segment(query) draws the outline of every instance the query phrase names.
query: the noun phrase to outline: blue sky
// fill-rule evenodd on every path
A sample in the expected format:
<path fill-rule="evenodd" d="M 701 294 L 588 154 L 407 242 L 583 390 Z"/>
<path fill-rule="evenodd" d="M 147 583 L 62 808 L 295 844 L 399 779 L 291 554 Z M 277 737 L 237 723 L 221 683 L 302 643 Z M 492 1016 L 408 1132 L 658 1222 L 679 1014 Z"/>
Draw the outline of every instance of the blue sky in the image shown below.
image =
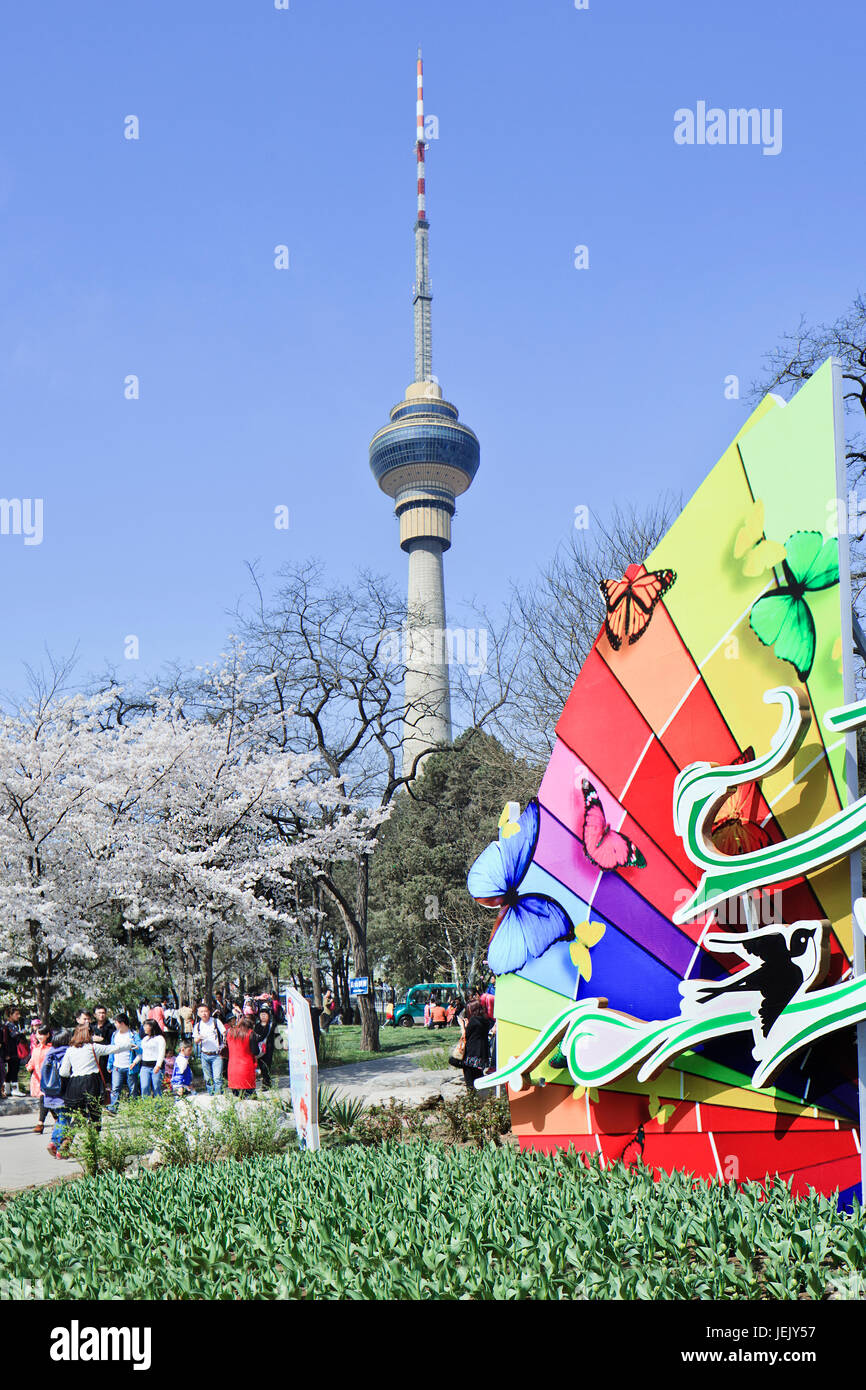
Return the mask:
<path fill-rule="evenodd" d="M 336 579 L 363 564 L 405 581 L 395 522 L 367 467 L 367 444 L 412 377 L 414 57 L 423 42 L 427 107 L 441 124 L 428 156 L 435 371 L 482 443 L 481 470 L 459 507 L 445 575 L 452 612 L 464 598 L 495 605 L 511 579 L 527 579 L 571 532 L 575 506 L 648 501 L 660 490 L 693 490 L 747 414 L 746 402 L 724 399 L 727 373 L 748 384 L 766 350 L 800 318 L 833 319 L 863 284 L 859 7 L 854 0 L 730 0 L 725 5 L 599 0 L 579 12 L 571 0 L 364 0 L 293 0 L 287 12 L 267 0 L 90 0 L 86 7 L 50 0 L 7 12 L 0 66 L 0 495 L 45 500 L 42 545 L 0 535 L 0 577 L 5 595 L 0 687 L 20 688 L 24 663 L 79 648 L 81 677 L 110 663 L 138 681 L 168 662 L 207 663 L 222 649 L 229 607 L 246 591 L 245 562 L 259 560 L 267 577 L 285 561 L 320 555 Z M 773 158 L 757 148 L 675 145 L 674 111 L 698 103 L 783 109 L 783 150 Z M 123 661 L 125 635 L 139 636 L 140 661 Z M 274 270 L 274 246 L 289 245 L 291 269 Z M 275 506 L 290 507 L 290 530 L 273 528 Z M 124 378 L 140 377 L 140 400 L 124 400 Z M 123 139 L 126 116 L 140 118 L 140 140 Z M 589 246 L 589 269 L 574 269 L 575 245 Z"/>

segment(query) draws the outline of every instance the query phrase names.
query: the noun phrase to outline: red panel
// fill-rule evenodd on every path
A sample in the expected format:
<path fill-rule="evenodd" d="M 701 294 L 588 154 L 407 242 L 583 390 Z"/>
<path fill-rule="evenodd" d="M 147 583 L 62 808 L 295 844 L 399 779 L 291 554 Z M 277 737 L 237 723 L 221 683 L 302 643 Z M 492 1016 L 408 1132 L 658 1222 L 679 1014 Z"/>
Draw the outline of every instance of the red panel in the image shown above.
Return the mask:
<path fill-rule="evenodd" d="M 647 1096 L 604 1089 L 598 1092 L 599 1098 L 598 1103 L 590 1101 L 589 1108 L 592 1121 L 592 1129 L 603 1137 L 607 1135 L 632 1135 L 641 1123 L 646 1124 L 649 1117 L 649 1100 Z"/>
<path fill-rule="evenodd" d="M 629 814 L 639 826 L 649 828 L 656 843 L 681 870 L 686 877 L 697 882 L 698 871 L 685 854 L 681 840 L 675 832 L 673 822 L 673 791 L 678 768 L 655 738 L 643 758 L 623 799 Z"/>
<path fill-rule="evenodd" d="M 700 1102 L 700 1129 L 722 1135 L 731 1132 L 742 1134 L 772 1132 L 781 1135 L 791 1133 L 832 1134 L 848 1128 L 841 1123 L 837 1132 L 834 1120 L 816 1118 L 810 1115 L 794 1116 L 765 1111 L 717 1105 Z"/>
<path fill-rule="evenodd" d="M 842 1191 L 853 1186 L 860 1181 L 860 1156 L 845 1158 L 799 1170 L 793 1177 L 791 1188 L 792 1193 L 795 1197 L 806 1196 L 811 1189 L 828 1196 L 837 1191 Z"/>
<path fill-rule="evenodd" d="M 697 1178 L 713 1179 L 719 1176 L 713 1152 L 707 1135 L 682 1136 L 647 1133 L 642 1161 L 653 1168 L 656 1180 L 662 1171 L 680 1170 L 690 1172 Z M 827 1195 L 852 1187 L 860 1179 L 860 1158 L 855 1154 L 799 1168 L 792 1173 L 779 1172 L 779 1178 L 785 1180 L 792 1178 L 791 1189 L 794 1196 L 806 1196 L 811 1189 Z M 549 1134 L 520 1136 L 520 1149 L 552 1153 L 570 1149 L 590 1157 L 599 1153 L 595 1137 Z M 604 1162 L 609 1165 L 621 1161 L 626 1139 L 609 1137 L 601 1140 Z M 740 1180 L 746 1180 L 741 1171 Z M 763 1181 L 763 1173 L 757 1180 Z"/>
<path fill-rule="evenodd" d="M 693 1173 L 697 1177 L 718 1178 L 718 1170 L 710 1141 L 706 1134 L 669 1134 L 654 1132 L 651 1126 L 646 1132 L 643 1156 L 643 1162 L 651 1167 L 667 1171 L 682 1170 Z M 613 1148 L 613 1141 L 601 1141 L 608 1144 Z M 623 1149 L 620 1142 L 619 1153 Z M 607 1146 L 604 1151 L 607 1157 Z"/>
<path fill-rule="evenodd" d="M 695 761 L 708 761 L 724 764 L 734 761 L 741 752 L 705 683 L 701 680 L 688 697 L 661 736 L 662 741 L 668 753 L 680 769 Z"/>
<path fill-rule="evenodd" d="M 741 1181 L 762 1181 L 768 1175 L 789 1173 L 818 1164 L 846 1158 L 857 1152 L 852 1131 L 813 1133 L 800 1131 L 777 1137 L 771 1133 L 717 1133 L 716 1145 L 723 1173 L 728 1173 L 728 1159 L 736 1158 L 738 1166 L 731 1174 Z"/>
<path fill-rule="evenodd" d="M 621 799 L 621 794 L 652 731 L 594 648 L 586 661 L 556 727 L 557 735 L 595 772 L 616 799 Z"/>
<path fill-rule="evenodd" d="M 713 1132 L 719 1136 L 718 1144 L 729 1143 L 727 1135 L 754 1136 L 765 1142 L 779 1142 L 791 1135 L 810 1136 L 813 1143 L 836 1143 L 840 1135 L 851 1136 L 854 1126 L 840 1122 L 838 1130 L 833 1120 L 817 1118 L 809 1114 L 791 1116 L 774 1112 L 700 1102 L 699 1109 L 694 1101 L 661 1095 L 662 1104 L 676 1107 L 664 1128 L 649 1116 L 649 1096 L 604 1088 L 598 1092 L 598 1101 L 589 1101 L 590 1130 L 587 1118 L 586 1097 L 575 1098 L 571 1086 L 554 1083 L 543 1087 L 534 1087 L 523 1093 L 510 1093 L 513 1130 L 516 1134 L 550 1132 L 583 1136 L 597 1132 L 603 1136 L 629 1136 L 642 1123 L 655 1133 L 670 1135 Z"/>

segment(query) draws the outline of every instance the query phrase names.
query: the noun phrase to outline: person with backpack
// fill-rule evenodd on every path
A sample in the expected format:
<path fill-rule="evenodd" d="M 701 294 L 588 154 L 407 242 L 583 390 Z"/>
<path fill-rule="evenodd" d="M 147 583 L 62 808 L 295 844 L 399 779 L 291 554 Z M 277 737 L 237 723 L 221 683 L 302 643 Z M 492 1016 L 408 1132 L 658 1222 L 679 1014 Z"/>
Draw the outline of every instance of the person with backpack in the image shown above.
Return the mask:
<path fill-rule="evenodd" d="M 207 1095 L 220 1094 L 223 1089 L 223 1052 L 226 1042 L 226 1032 L 222 1022 L 216 1017 L 212 1017 L 209 1007 L 203 1004 L 197 1010 L 198 1017 L 193 1029 L 193 1041 L 199 1048 L 202 1069 Z"/>
<path fill-rule="evenodd" d="M 44 1061 L 52 1046 L 52 1030 L 43 1024 L 37 1031 L 36 1035 L 37 1041 L 32 1047 L 30 1057 L 26 1064 L 26 1069 L 31 1073 L 30 1090 L 31 1097 L 38 1098 L 40 1102 L 38 1123 L 34 1126 L 34 1132 L 42 1134 L 46 1115 L 45 1104 L 41 1089 L 41 1072 Z"/>
<path fill-rule="evenodd" d="M 43 1060 L 40 1075 L 40 1091 L 41 1095 L 40 1116 L 44 1107 L 45 1117 L 54 1116 L 54 1126 L 48 1150 L 55 1158 L 66 1157 L 60 1151 L 64 1128 L 61 1122 L 67 1082 L 61 1075 L 60 1068 L 70 1040 L 69 1030 L 59 1029 L 53 1033 L 50 1049 Z"/>

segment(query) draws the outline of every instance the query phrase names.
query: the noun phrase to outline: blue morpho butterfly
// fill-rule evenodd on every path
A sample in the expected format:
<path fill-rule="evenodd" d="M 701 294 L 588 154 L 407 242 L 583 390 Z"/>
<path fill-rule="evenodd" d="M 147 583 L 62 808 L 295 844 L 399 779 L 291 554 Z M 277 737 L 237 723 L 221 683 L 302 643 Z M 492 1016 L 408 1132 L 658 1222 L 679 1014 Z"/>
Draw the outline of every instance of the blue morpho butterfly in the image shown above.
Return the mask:
<path fill-rule="evenodd" d="M 519 886 L 531 862 L 537 843 L 540 820 L 538 802 L 529 802 L 516 824 L 506 825 L 499 840 L 489 845 L 476 860 L 468 872 L 467 885 L 469 893 L 483 905 L 500 909 L 490 940 L 487 954 L 488 964 L 495 975 L 510 973 L 523 967 L 529 959 L 540 957 L 554 943 L 573 934 L 572 923 L 563 908 L 552 899 L 536 893 L 520 895 Z"/>

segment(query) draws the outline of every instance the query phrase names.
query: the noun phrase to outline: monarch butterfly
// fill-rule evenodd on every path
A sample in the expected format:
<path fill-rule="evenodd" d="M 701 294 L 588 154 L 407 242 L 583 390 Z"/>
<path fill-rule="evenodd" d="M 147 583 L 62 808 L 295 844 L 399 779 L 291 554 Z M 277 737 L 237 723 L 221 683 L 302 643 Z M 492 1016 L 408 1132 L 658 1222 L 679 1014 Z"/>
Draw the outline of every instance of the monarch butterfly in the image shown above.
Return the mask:
<path fill-rule="evenodd" d="M 601 581 L 600 588 L 606 604 L 605 628 L 611 647 L 616 651 L 620 650 L 625 638 L 630 645 L 636 642 L 646 629 L 655 606 L 676 580 L 675 571 L 668 570 L 640 573 L 638 566 L 629 566 L 623 579 L 616 581 Z"/>

